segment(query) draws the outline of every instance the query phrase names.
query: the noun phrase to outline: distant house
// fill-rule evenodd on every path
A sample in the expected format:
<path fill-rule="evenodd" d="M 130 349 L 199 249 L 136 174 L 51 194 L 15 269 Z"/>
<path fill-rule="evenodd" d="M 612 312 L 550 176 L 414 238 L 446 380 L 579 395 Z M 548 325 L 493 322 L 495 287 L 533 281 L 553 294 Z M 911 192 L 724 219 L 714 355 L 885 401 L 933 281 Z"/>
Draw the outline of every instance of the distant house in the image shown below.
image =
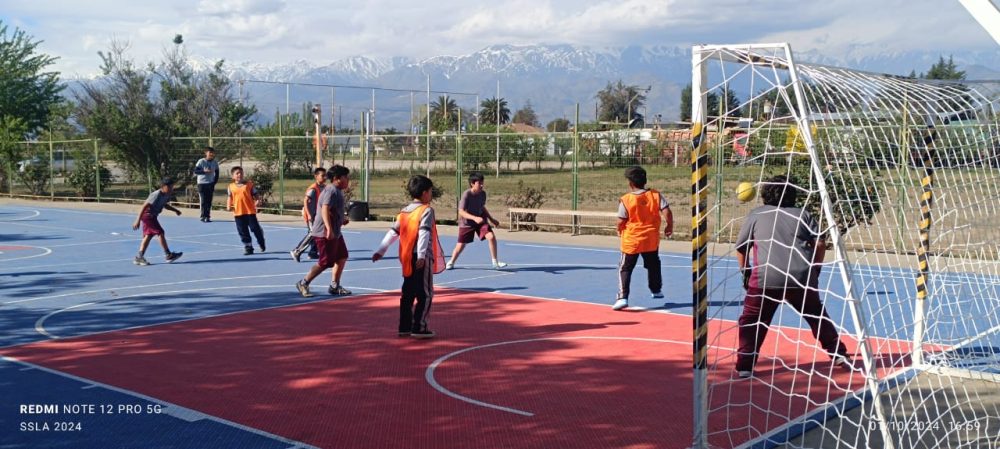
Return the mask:
<path fill-rule="evenodd" d="M 546 133 L 545 129 L 525 124 L 519 123 L 512 123 L 506 126 L 509 130 L 510 129 L 516 133 L 523 134 L 541 134 Z"/>

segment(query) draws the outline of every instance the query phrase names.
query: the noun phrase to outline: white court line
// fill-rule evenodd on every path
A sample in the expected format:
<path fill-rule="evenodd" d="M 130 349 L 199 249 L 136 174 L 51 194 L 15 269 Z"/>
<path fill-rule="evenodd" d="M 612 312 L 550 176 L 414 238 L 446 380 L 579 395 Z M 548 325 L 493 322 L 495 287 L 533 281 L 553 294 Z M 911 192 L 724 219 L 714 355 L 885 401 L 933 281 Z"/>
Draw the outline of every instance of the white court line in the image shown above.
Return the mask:
<path fill-rule="evenodd" d="M 31 298 L 5 302 L 0 304 L 5 305 L 22 303 L 48 299 L 55 299 L 64 297 L 98 293 L 117 290 L 121 291 L 145 288 L 157 287 L 204 282 L 211 282 L 250 279 L 291 276 L 302 276 L 305 271 L 298 271 L 293 273 L 275 274 L 270 274 L 266 275 L 262 274 L 246 276 L 215 278 L 209 278 L 153 284 L 123 286 L 119 287 L 110 287 L 101 289 Z M 396 267 L 380 267 L 372 268 L 345 269 L 344 272 L 375 271 L 397 269 Z"/>
<path fill-rule="evenodd" d="M 0 220 L 0 223 L 6 223 L 30 219 L 38 216 L 41 215 L 41 214 L 39 210 L 34 210 L 28 209 L 34 214 L 29 216 L 24 217 L 20 217 L 7 220 Z"/>
<path fill-rule="evenodd" d="M 108 299 L 78 304 L 53 311 L 36 320 L 34 327 L 37 332 L 52 339 L 59 339 L 60 337 L 49 332 L 45 329 L 44 324 L 48 319 L 60 313 L 91 306 L 125 299 L 150 296 L 175 294 L 180 293 L 203 292 L 207 289 L 201 288 L 196 289 L 190 289 L 156 292 L 150 292 L 116 297 Z M 265 285 L 243 286 L 219 287 L 212 287 L 210 291 L 240 289 L 271 288 L 288 288 L 288 285 L 281 284 L 277 285 Z"/>
<path fill-rule="evenodd" d="M 513 271 L 508 273 L 500 273 L 471 278 L 439 283 L 434 283 L 435 286 L 440 285 L 449 285 L 457 283 L 475 280 L 498 277 L 507 276 L 515 274 Z"/>
<path fill-rule="evenodd" d="M 92 260 L 70 263 L 53 263 L 41 265 L 27 266 L 20 266 L 0 269 L 0 272 L 12 272 L 33 269 L 39 269 L 55 267 L 60 268 L 78 265 L 97 265 L 109 263 L 131 263 L 134 258 L 126 259 L 114 259 Z M 224 249 L 208 251 L 186 252 L 187 255 L 215 253 L 226 251 L 232 251 L 232 247 Z M 223 245 L 221 244 L 210 244 L 213 245 Z M 1 304 L 9 304 L 7 303 L 0 303 Z M 209 245 L 208 243 L 203 245 Z"/>
<path fill-rule="evenodd" d="M 620 337 L 581 336 L 577 337 L 551 337 L 506 341 L 470 347 L 452 352 L 441 357 L 430 364 L 425 372 L 425 379 L 431 387 L 439 392 L 455 399 L 475 405 L 529 417 L 534 416 L 533 413 L 513 408 L 501 406 L 480 401 L 452 392 L 440 384 L 435 377 L 435 371 L 441 364 L 454 357 L 472 351 L 508 345 L 545 341 L 580 340 L 624 340 L 676 344 L 690 346 L 692 342 L 686 341 L 629 337 Z"/>
<path fill-rule="evenodd" d="M 114 332 L 147 328 L 162 325 L 173 324 L 232 315 L 244 313 L 290 307 L 327 301 L 364 296 L 371 294 L 353 295 L 347 297 L 335 296 L 327 298 L 308 301 L 304 301 L 252 309 L 245 309 L 213 315 L 206 315 L 171 321 L 166 321 L 114 329 L 71 337 L 68 338 L 89 337 Z M 48 333 L 44 328 L 44 321 L 55 314 L 82 306 L 88 306 L 120 299 L 157 295 L 163 293 L 172 293 L 196 291 L 202 291 L 202 289 L 190 289 L 170 292 L 152 292 L 111 299 L 72 306 L 51 313 L 37 320 L 34 330 L 55 340 L 61 338 Z M 277 287 L 288 288 L 288 285 L 282 284 L 280 285 L 266 285 L 216 288 L 212 290 L 240 288 L 273 288 Z M 353 289 L 374 291 L 370 294 L 384 293 L 392 290 L 386 290 L 352 286 L 346 286 Z"/>
<path fill-rule="evenodd" d="M 3 360 L 37 369 L 55 375 L 78 382 L 92 385 L 147 401 L 153 403 L 161 405 L 165 411 L 170 410 L 170 415 L 174 417 L 176 412 L 187 418 L 179 418 L 190 421 L 191 417 L 197 416 L 210 421 L 287 444 L 310 449 L 320 449 L 313 446 L 241 424 L 222 418 L 210 415 L 169 402 L 129 390 L 66 373 L 7 356 L 0 356 Z"/>
<path fill-rule="evenodd" d="M 63 231 L 78 232 L 93 233 L 97 233 L 97 231 L 75 228 L 70 228 L 53 226 L 37 225 L 28 224 L 12 222 L 4 222 L 4 223 L 17 226 L 31 227 L 36 228 L 49 229 L 53 229 Z"/>
<path fill-rule="evenodd" d="M 44 250 L 44 253 L 27 256 L 5 259 L 0 259 L 0 263 L 8 262 L 12 261 L 23 260 L 45 256 L 51 254 L 52 252 L 51 248 L 37 246 L 25 245 L 17 245 L 22 246 Z"/>
<path fill-rule="evenodd" d="M 135 214 L 108 212 L 98 212 L 78 210 L 57 208 L 45 208 L 45 212 L 67 213 L 76 214 L 91 215 L 114 216 L 134 216 Z M 4 208 L 24 210 L 33 210 L 36 212 L 40 212 L 37 210 L 23 207 L 13 206 L 0 206 L 0 208 Z"/>
<path fill-rule="evenodd" d="M 525 247 L 532 248 L 563 249 L 609 253 L 620 254 L 622 251 L 595 248 L 562 246 L 552 245 L 522 244 L 520 243 L 504 243 L 505 246 Z M 689 255 L 680 255 L 673 253 L 668 253 L 660 252 L 659 254 L 665 257 L 678 258 L 690 260 L 691 256 Z"/>

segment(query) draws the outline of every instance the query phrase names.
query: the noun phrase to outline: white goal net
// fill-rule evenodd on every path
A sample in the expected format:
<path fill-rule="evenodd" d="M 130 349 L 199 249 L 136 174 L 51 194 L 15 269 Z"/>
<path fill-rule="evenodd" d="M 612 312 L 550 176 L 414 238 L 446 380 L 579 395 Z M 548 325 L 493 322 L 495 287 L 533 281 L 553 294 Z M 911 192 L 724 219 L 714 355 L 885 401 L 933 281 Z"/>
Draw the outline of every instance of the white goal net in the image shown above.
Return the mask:
<path fill-rule="evenodd" d="M 1000 180 L 1000 82 L 931 81 L 794 62 L 788 44 L 693 47 L 692 115 L 694 142 L 692 153 L 693 253 L 695 320 L 695 447 L 1000 448 Z"/>

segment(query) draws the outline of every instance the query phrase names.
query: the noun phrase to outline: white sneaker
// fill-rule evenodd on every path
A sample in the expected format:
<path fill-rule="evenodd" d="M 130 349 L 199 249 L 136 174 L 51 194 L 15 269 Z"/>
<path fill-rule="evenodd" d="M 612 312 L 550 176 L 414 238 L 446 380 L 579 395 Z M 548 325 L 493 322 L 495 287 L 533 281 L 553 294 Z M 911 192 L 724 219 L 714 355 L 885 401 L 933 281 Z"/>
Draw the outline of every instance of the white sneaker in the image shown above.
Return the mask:
<path fill-rule="evenodd" d="M 507 266 L 508 264 L 504 262 L 499 261 L 495 261 L 493 264 L 493 269 L 499 270 Z"/>
<path fill-rule="evenodd" d="M 847 357 L 840 355 L 835 355 L 832 359 L 833 364 L 842 368 L 853 370 L 855 367 L 851 361 Z"/>
<path fill-rule="evenodd" d="M 618 298 L 612 307 L 616 311 L 624 309 L 628 306 L 628 300 L 624 298 Z"/>
<path fill-rule="evenodd" d="M 752 371 L 737 371 L 737 376 L 742 379 L 744 379 L 752 377 Z"/>
<path fill-rule="evenodd" d="M 453 270 L 454 268 L 454 264 L 450 262 L 449 262 L 447 263 L 446 264 L 446 270 Z"/>

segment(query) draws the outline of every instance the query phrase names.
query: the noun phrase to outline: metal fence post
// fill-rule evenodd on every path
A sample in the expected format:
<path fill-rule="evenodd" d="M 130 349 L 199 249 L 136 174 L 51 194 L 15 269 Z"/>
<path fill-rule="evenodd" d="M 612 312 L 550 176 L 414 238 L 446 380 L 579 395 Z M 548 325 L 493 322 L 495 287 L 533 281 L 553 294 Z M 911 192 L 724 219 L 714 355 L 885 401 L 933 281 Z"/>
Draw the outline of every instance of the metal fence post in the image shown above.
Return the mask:
<path fill-rule="evenodd" d="M 279 160 L 278 165 L 279 187 L 279 214 L 283 214 L 284 210 L 284 160 L 285 156 L 283 146 L 283 136 L 279 136 L 278 141 Z"/>
<path fill-rule="evenodd" d="M 97 138 L 92 139 L 94 151 L 95 165 L 96 174 L 95 175 L 95 189 L 97 202 L 101 202 L 101 170 L 102 166 L 101 164 Z"/>
<path fill-rule="evenodd" d="M 54 159 L 53 138 L 51 130 L 49 130 L 49 140 L 48 144 L 49 150 L 49 175 L 50 199 L 54 200 L 55 195 L 54 194 L 55 189 L 54 186 Z"/>
<path fill-rule="evenodd" d="M 572 200 L 571 209 L 575 211 L 578 210 L 579 188 L 579 180 L 578 157 L 580 149 L 579 134 L 579 128 L 580 122 L 579 118 L 580 112 L 580 107 L 578 102 L 576 105 L 573 141 L 572 176 Z M 572 218 L 573 222 L 573 234 L 577 234 L 577 228 L 579 217 L 575 214 Z"/>
<path fill-rule="evenodd" d="M 462 117 L 461 115 L 462 111 L 459 107 L 458 114 L 458 130 L 456 136 L 456 200 L 456 220 L 460 220 L 460 216 L 458 213 L 458 207 L 463 187 L 462 183 L 464 163 L 463 161 L 462 144 Z"/>

